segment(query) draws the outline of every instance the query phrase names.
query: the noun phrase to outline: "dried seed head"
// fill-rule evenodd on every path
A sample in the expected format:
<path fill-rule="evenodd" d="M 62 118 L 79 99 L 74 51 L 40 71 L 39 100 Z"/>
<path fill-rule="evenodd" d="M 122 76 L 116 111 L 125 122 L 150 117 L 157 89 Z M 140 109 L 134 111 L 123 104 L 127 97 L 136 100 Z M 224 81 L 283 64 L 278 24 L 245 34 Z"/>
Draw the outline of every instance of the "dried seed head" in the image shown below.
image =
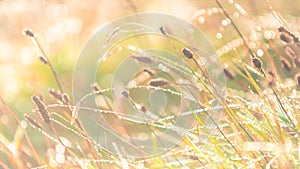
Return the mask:
<path fill-rule="evenodd" d="M 291 65 L 287 59 L 283 58 L 281 58 L 282 66 L 285 70 L 290 71 L 291 69 Z"/>
<path fill-rule="evenodd" d="M 279 29 L 278 27 L 279 32 L 284 32 L 292 36 L 293 36 L 293 34 L 285 28 L 284 27 L 280 27 Z"/>
<path fill-rule="evenodd" d="M 281 32 L 279 37 L 280 37 L 281 40 L 286 43 L 290 43 L 294 41 L 294 38 L 287 33 L 285 32 Z"/>
<path fill-rule="evenodd" d="M 40 94 L 39 93 L 39 97 L 42 102 L 44 102 L 44 99 L 42 95 Z"/>
<path fill-rule="evenodd" d="M 252 114 L 259 120 L 261 121 L 263 118 L 262 114 L 258 111 L 259 112 L 255 111 L 250 111 L 251 113 Z"/>
<path fill-rule="evenodd" d="M 34 37 L 34 35 L 30 29 L 27 28 L 23 30 L 23 34 L 29 36 L 30 37 Z"/>
<path fill-rule="evenodd" d="M 165 30 L 161 25 L 159 28 L 160 32 L 164 35 L 168 35 L 167 34 Z"/>
<path fill-rule="evenodd" d="M 143 112 L 147 112 L 148 109 L 147 108 L 144 104 L 141 104 L 141 106 L 140 110 Z"/>
<path fill-rule="evenodd" d="M 163 87 L 170 82 L 165 79 L 159 78 L 156 79 L 154 79 L 150 80 L 149 85 L 155 87 Z"/>
<path fill-rule="evenodd" d="M 126 98 L 130 97 L 129 96 L 129 92 L 127 90 L 123 90 L 121 94 Z"/>
<path fill-rule="evenodd" d="M 274 86 L 275 84 L 275 75 L 270 69 L 268 72 L 269 77 L 268 75 L 268 85 L 270 86 Z"/>
<path fill-rule="evenodd" d="M 147 64 L 152 63 L 152 59 L 150 57 L 136 54 L 133 54 L 130 56 L 138 62 L 145 63 Z"/>
<path fill-rule="evenodd" d="M 223 69 L 225 76 L 229 78 L 230 79 L 234 79 L 235 78 L 235 74 L 229 69 L 228 65 L 225 65 L 225 67 Z"/>
<path fill-rule="evenodd" d="M 64 93 L 63 93 L 62 97 L 62 101 L 65 103 L 69 103 L 69 99 L 70 101 L 68 94 Z"/>
<path fill-rule="evenodd" d="M 285 46 L 284 51 L 286 55 L 292 59 L 296 58 L 297 56 L 295 51 L 289 46 Z"/>
<path fill-rule="evenodd" d="M 262 64 L 261 60 L 257 58 L 253 58 L 252 61 L 253 64 L 256 68 L 261 69 L 262 68 Z"/>
<path fill-rule="evenodd" d="M 272 78 L 275 78 L 275 75 L 273 71 L 269 70 L 268 73 Z"/>
<path fill-rule="evenodd" d="M 51 119 L 50 118 L 49 113 L 46 109 L 46 108 L 45 104 L 41 101 L 39 97 L 34 95 L 33 97 L 32 95 L 32 100 L 35 106 L 38 110 L 39 114 L 40 113 L 42 120 L 46 123 L 50 123 Z"/>
<path fill-rule="evenodd" d="M 190 157 L 189 155 L 190 159 L 194 160 L 198 160 L 198 157 L 194 155 L 190 155 Z"/>
<path fill-rule="evenodd" d="M 39 128 L 37 129 L 42 129 L 41 125 L 40 125 L 33 119 L 28 115 L 26 114 L 24 114 L 24 118 L 34 127 Z"/>
<path fill-rule="evenodd" d="M 182 52 L 184 55 L 186 57 L 190 59 L 193 58 L 193 53 L 190 49 L 186 48 L 184 48 L 183 47 Z"/>
<path fill-rule="evenodd" d="M 154 70 L 148 69 L 143 69 L 143 71 L 147 73 L 151 76 L 154 76 L 155 72 Z"/>
<path fill-rule="evenodd" d="M 101 94 L 100 86 L 96 83 L 91 84 L 90 86 L 92 90 L 92 92 L 96 93 L 97 94 Z"/>
<path fill-rule="evenodd" d="M 292 61 L 294 62 L 294 67 L 296 67 L 300 68 L 300 58 L 296 58 Z"/>
<path fill-rule="evenodd" d="M 42 101 L 41 101 L 39 96 L 33 95 L 32 98 L 32 100 L 34 104 L 38 110 L 43 109 L 45 109 L 45 106 Z"/>
<path fill-rule="evenodd" d="M 48 60 L 43 56 L 39 56 L 39 60 L 44 64 L 48 64 Z"/>
<path fill-rule="evenodd" d="M 295 75 L 295 80 L 299 88 L 300 88 L 300 73 L 299 73 Z"/>
<path fill-rule="evenodd" d="M 51 96 L 59 101 L 63 101 L 62 98 L 62 96 L 59 92 L 52 88 L 48 89 L 48 91 Z"/>
<path fill-rule="evenodd" d="M 283 27 L 279 27 L 278 30 L 280 32 L 286 32 L 286 29 Z"/>
<path fill-rule="evenodd" d="M 290 42 L 294 42 L 298 43 L 299 42 L 299 38 L 297 37 L 292 33 L 283 27 L 278 28 L 279 32 L 284 33 L 285 33 L 291 37 L 292 41 Z"/>

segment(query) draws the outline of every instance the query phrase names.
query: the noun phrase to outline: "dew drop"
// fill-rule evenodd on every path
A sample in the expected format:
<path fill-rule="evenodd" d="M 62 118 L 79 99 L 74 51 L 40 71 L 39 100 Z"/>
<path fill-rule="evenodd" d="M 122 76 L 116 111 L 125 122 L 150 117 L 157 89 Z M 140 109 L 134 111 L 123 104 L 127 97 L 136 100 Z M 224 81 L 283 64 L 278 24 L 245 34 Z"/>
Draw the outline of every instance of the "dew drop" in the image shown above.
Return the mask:
<path fill-rule="evenodd" d="M 218 9 L 216 8 L 212 8 L 212 13 L 217 14 L 218 13 Z"/>
<path fill-rule="evenodd" d="M 212 10 L 210 9 L 207 10 L 207 15 L 210 16 L 212 15 Z"/>
<path fill-rule="evenodd" d="M 237 18 L 239 17 L 239 13 L 238 12 L 234 12 L 233 15 L 236 19 Z"/>
<path fill-rule="evenodd" d="M 206 10 L 204 9 L 199 9 L 201 10 L 197 10 L 195 13 L 196 16 L 198 16 L 202 15 L 206 13 Z"/>
<path fill-rule="evenodd" d="M 138 49 L 136 47 L 132 45 L 128 45 L 128 49 L 129 49 L 134 51 Z"/>
<path fill-rule="evenodd" d="M 143 107 L 139 104 L 135 104 L 135 107 L 139 110 Z"/>
<path fill-rule="evenodd" d="M 227 26 L 228 24 L 227 20 L 225 19 L 224 18 L 221 22 L 221 23 L 223 26 Z"/>
<path fill-rule="evenodd" d="M 259 57 L 263 56 L 264 53 L 262 49 L 258 49 L 257 52 L 256 52 Z"/>
<path fill-rule="evenodd" d="M 26 129 L 27 127 L 27 122 L 25 121 L 21 121 L 20 124 L 23 129 Z"/>
<path fill-rule="evenodd" d="M 262 27 L 261 26 L 257 26 L 256 29 L 257 31 L 261 31 L 262 29 Z"/>
<path fill-rule="evenodd" d="M 217 39 L 222 39 L 223 36 L 222 33 L 217 33 L 216 36 Z"/>
<path fill-rule="evenodd" d="M 59 154 L 63 154 L 65 151 L 64 145 L 63 147 L 61 144 L 58 144 L 56 147 L 56 153 Z"/>
<path fill-rule="evenodd" d="M 56 154 L 55 158 L 58 163 L 61 164 L 65 163 L 65 156 L 62 154 Z"/>
<path fill-rule="evenodd" d="M 200 24 L 204 24 L 205 22 L 205 18 L 202 16 L 201 15 L 198 19 L 198 21 Z"/>

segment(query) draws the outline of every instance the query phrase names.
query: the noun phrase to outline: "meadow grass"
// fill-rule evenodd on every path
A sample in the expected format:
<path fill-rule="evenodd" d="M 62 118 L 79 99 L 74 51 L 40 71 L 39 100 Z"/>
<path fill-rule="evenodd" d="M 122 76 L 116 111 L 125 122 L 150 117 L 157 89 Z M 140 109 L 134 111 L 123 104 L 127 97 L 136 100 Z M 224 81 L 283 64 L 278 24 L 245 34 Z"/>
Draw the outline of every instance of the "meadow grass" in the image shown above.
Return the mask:
<path fill-rule="evenodd" d="M 144 115 L 139 117 L 123 113 L 115 107 L 111 92 L 118 89 L 106 87 L 106 79 L 90 85 L 90 91 L 77 102 L 73 104 L 71 94 L 65 92 L 63 84 L 50 58 L 46 54 L 34 33 L 28 29 L 24 29 L 24 34 L 30 38 L 38 52 L 41 63 L 50 69 L 57 86 L 48 90 L 52 100 L 45 100 L 43 95 L 32 94 L 32 102 L 35 107 L 32 113 L 24 112 L 24 117 L 20 117 L 1 99 L 0 110 L 9 114 L 10 121 L 14 121 L 16 130 L 9 130 L 9 126 L 0 126 L 8 130 L 0 133 L 0 168 L 136 168 L 299 168 L 299 162 L 299 99 L 300 77 L 299 71 L 300 65 L 300 43 L 298 37 L 299 33 L 290 26 L 272 6 L 268 0 L 262 2 L 269 7 L 271 15 L 271 21 L 280 23 L 272 27 L 266 27 L 254 16 L 250 16 L 244 8 L 237 2 L 229 1 L 225 6 L 232 6 L 233 10 L 227 10 L 220 1 L 216 0 L 216 4 L 213 8 L 197 9 L 192 18 L 195 26 L 202 27 L 208 19 L 214 15 L 222 18 L 220 25 L 222 32 L 216 34 L 216 39 L 222 39 L 230 26 L 236 34 L 235 38 L 219 46 L 216 52 L 222 64 L 227 85 L 225 95 L 221 97 L 213 83 L 204 65 L 191 47 L 182 45 L 171 38 L 167 29 L 162 26 L 158 28 L 164 41 L 157 42 L 186 61 L 187 65 L 179 65 L 169 60 L 167 56 L 162 56 L 149 52 L 130 54 L 130 59 L 140 64 L 164 63 L 165 69 L 183 74 L 187 79 L 194 79 L 184 83 L 179 83 L 159 69 L 145 69 L 134 77 L 135 86 L 128 84 L 121 93 L 125 102 L 131 105 L 130 110 L 139 112 Z M 149 158 L 134 159 L 111 153 L 97 144 L 97 140 L 88 131 L 85 119 L 78 115 L 79 110 L 84 110 L 101 114 L 109 122 L 113 125 L 114 130 L 125 136 L 139 135 L 139 130 L 148 130 L 159 145 L 169 150 L 165 153 Z M 157 117 L 149 111 L 150 103 L 143 99 L 140 95 L 149 94 L 149 91 L 160 91 L 167 93 L 168 99 L 171 103 L 178 103 L 179 98 L 184 97 L 196 98 L 199 109 L 190 111 L 196 122 L 188 132 L 182 135 L 182 140 L 176 147 L 169 149 L 158 139 L 158 135 L 168 129 L 172 129 L 178 110 L 172 106 L 164 108 L 166 113 Z M 213 102 L 218 102 L 223 110 L 222 116 L 217 120 L 209 111 L 214 111 Z M 129 45 L 120 43 L 111 50 L 111 55 L 127 55 L 121 51 Z M 98 105 L 97 109 L 85 106 L 84 102 L 93 97 Z M 197 94 L 186 96 L 182 93 L 181 87 L 197 90 Z M 206 122 L 207 118 L 211 120 L 215 132 L 210 132 L 209 127 Z M 240 18 L 245 22 L 253 25 L 248 29 L 243 27 Z M 39 140 L 44 147 L 42 149 L 31 140 Z M 128 1 L 135 12 L 138 10 L 132 1 Z M 129 41 L 132 49 L 139 42 Z M 108 65 L 115 60 L 108 58 Z"/>

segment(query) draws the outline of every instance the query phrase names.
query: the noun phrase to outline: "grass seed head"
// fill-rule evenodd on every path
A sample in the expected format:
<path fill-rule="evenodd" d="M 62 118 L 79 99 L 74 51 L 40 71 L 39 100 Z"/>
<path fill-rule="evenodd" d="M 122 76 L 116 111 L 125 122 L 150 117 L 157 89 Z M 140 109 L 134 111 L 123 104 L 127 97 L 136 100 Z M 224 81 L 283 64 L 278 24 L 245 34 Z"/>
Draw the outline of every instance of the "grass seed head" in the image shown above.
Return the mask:
<path fill-rule="evenodd" d="M 141 109 L 139 109 L 143 112 L 147 112 L 148 109 L 147 106 L 146 106 L 143 104 L 141 104 Z"/>
<path fill-rule="evenodd" d="M 284 51 L 285 54 L 292 59 L 296 58 L 297 56 L 295 51 L 289 46 L 285 46 Z"/>
<path fill-rule="evenodd" d="M 42 102 L 39 97 L 35 95 L 33 95 L 32 98 L 32 100 L 35 106 L 38 110 L 39 114 L 40 114 L 42 119 L 45 123 L 49 124 L 51 120 L 49 114 L 49 113 L 46 109 L 46 107 L 44 103 L 43 104 L 43 100 Z"/>
<path fill-rule="evenodd" d="M 149 64 L 152 63 L 152 59 L 149 57 L 136 54 L 132 54 L 131 57 L 137 61 L 137 62 Z"/>
<path fill-rule="evenodd" d="M 268 75 L 268 85 L 270 86 L 274 86 L 275 84 L 275 75 L 273 71 L 269 70 L 268 73 L 269 77 Z"/>
<path fill-rule="evenodd" d="M 48 89 L 49 94 L 54 98 L 60 101 L 64 101 L 62 99 L 62 95 L 57 91 L 55 89 L 51 88 L 52 89 Z"/>
<path fill-rule="evenodd" d="M 261 60 L 257 58 L 253 58 L 252 61 L 253 64 L 256 68 L 261 69 L 262 67 L 262 61 Z"/>
<path fill-rule="evenodd" d="M 294 42 L 298 43 L 299 42 L 299 38 L 295 36 L 292 32 L 288 31 L 286 28 L 282 27 L 278 28 L 278 29 L 280 33 L 284 33 L 290 37 L 288 38 L 292 40 L 288 43 L 292 42 Z"/>
<path fill-rule="evenodd" d="M 229 69 L 228 65 L 225 65 L 225 67 L 223 69 L 225 76 L 232 80 L 233 78 L 234 80 L 235 76 L 234 72 L 233 72 Z"/>
<path fill-rule="evenodd" d="M 186 48 L 184 48 L 183 47 L 182 52 L 184 55 L 186 57 L 190 59 L 194 58 L 193 57 L 193 53 L 190 49 Z"/>
<path fill-rule="evenodd" d="M 30 29 L 27 28 L 23 30 L 23 34 L 33 38 L 34 36 L 34 35 Z"/>
<path fill-rule="evenodd" d="M 43 56 L 39 56 L 39 60 L 44 64 L 48 64 L 48 60 Z"/>
<path fill-rule="evenodd" d="M 293 37 L 292 37 L 288 34 L 286 32 L 282 32 L 279 37 L 281 41 L 282 41 L 286 43 L 290 43 L 294 41 Z"/>
<path fill-rule="evenodd" d="M 279 27 L 278 30 L 280 32 L 285 32 L 287 30 L 283 27 Z"/>
<path fill-rule="evenodd" d="M 154 79 L 150 80 L 149 85 L 155 87 L 163 87 L 169 83 L 170 82 L 165 79 L 159 78 L 156 79 Z"/>
<path fill-rule="evenodd" d="M 295 67 L 300 68 L 300 58 L 296 58 L 293 60 L 294 66 Z"/>
<path fill-rule="evenodd" d="M 99 94 L 101 94 L 100 86 L 96 83 L 91 84 L 90 86 L 92 90 L 92 92 Z"/>
<path fill-rule="evenodd" d="M 190 157 L 189 155 L 190 159 L 195 160 L 199 160 L 199 158 L 198 157 L 194 155 L 190 155 Z"/>
<path fill-rule="evenodd" d="M 69 100 L 69 95 L 67 93 L 63 93 L 62 97 L 62 101 L 65 103 L 69 103 L 70 99 Z"/>
<path fill-rule="evenodd" d="M 130 97 L 129 96 L 129 92 L 127 90 L 123 90 L 121 94 L 126 98 Z"/>
<path fill-rule="evenodd" d="M 143 68 L 143 72 L 147 73 L 151 76 L 154 76 L 155 72 L 154 70 L 149 69 L 145 68 L 144 70 Z"/>
<path fill-rule="evenodd" d="M 34 119 L 32 119 L 29 115 L 25 114 L 24 117 L 32 126 L 38 128 L 38 129 L 42 129 L 41 125 L 37 123 Z"/>
<path fill-rule="evenodd" d="M 283 58 L 281 58 L 282 66 L 285 70 L 290 71 L 291 69 L 291 65 L 287 59 Z"/>
<path fill-rule="evenodd" d="M 160 32 L 164 35 L 167 35 L 166 31 L 161 25 L 159 28 Z"/>

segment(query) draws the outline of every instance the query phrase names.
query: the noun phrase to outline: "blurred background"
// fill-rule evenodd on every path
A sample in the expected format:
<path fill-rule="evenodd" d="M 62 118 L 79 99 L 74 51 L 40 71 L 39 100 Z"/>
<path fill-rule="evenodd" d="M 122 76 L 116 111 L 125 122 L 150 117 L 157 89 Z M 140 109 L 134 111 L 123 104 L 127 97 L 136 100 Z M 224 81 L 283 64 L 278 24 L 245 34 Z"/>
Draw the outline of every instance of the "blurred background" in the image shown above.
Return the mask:
<path fill-rule="evenodd" d="M 91 0 L 84 3 L 78 0 L 70 1 L 49 1 L 45 0 L 41 1 L 27 0 L 1 0 L 0 5 L 0 72 L 1 77 L 0 82 L 0 89 L 1 97 L 16 111 L 21 114 L 32 109 L 29 97 L 33 94 L 44 94 L 49 87 L 56 87 L 53 79 L 48 68 L 39 62 L 36 51 L 32 44 L 30 38 L 22 35 L 23 28 L 30 28 L 38 37 L 39 41 L 56 68 L 65 88 L 71 89 L 72 72 L 75 66 L 76 60 L 88 39 L 104 24 L 135 13 L 154 12 L 169 14 L 183 19 L 193 24 L 206 34 L 216 49 L 230 41 L 238 37 L 230 25 L 225 30 L 222 24 L 225 17 L 221 14 L 215 14 L 217 5 L 214 1 L 194 0 L 153 0 L 149 1 L 129 0 Z M 251 27 L 256 25 L 247 21 L 249 16 L 254 17 L 266 27 L 275 27 L 279 24 L 275 22 L 270 23 L 264 18 L 270 18 L 270 11 L 266 2 L 258 0 L 252 1 L 236 1 L 247 11 L 248 15 L 238 17 L 239 14 L 234 5 L 235 1 L 231 0 L 221 1 L 230 13 L 237 16 L 236 19 L 239 19 L 239 25 L 248 29 L 242 33 L 249 34 Z M 299 7 L 300 1 L 290 1 L 278 0 L 271 5 L 288 19 L 298 15 L 300 11 Z M 289 23 L 296 22 L 300 21 L 294 19 Z M 245 26 L 244 21 L 248 23 Z"/>

